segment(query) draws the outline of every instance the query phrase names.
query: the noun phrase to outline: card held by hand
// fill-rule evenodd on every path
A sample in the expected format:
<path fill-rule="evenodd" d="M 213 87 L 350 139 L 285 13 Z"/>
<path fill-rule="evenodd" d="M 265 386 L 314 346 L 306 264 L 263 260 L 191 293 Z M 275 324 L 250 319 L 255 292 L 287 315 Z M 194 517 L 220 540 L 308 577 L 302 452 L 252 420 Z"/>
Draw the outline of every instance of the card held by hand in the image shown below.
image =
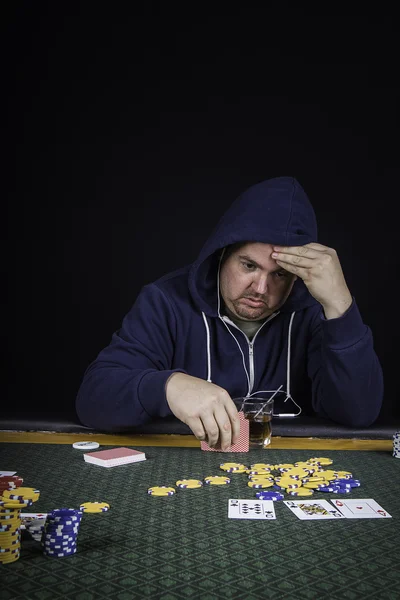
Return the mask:
<path fill-rule="evenodd" d="M 241 410 L 238 414 L 239 414 L 240 424 L 240 433 L 238 442 L 236 444 L 232 444 L 225 452 L 249 452 L 249 421 L 245 418 L 244 414 Z M 201 450 L 207 451 L 224 452 L 221 448 L 219 441 L 216 446 L 212 448 L 203 440 L 201 443 Z"/>

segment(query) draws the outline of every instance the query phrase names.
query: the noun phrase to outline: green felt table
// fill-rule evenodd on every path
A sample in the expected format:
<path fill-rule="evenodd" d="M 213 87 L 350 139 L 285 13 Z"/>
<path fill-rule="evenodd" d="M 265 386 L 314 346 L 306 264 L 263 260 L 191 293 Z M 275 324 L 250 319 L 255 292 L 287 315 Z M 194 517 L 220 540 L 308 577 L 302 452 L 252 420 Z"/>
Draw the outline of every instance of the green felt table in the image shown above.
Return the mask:
<path fill-rule="evenodd" d="M 66 444 L 48 443 L 0 443 L 0 470 L 16 470 L 24 479 L 24 485 L 40 489 L 40 499 L 28 510 L 42 513 L 61 507 L 77 508 L 84 501 L 104 501 L 111 505 L 110 511 L 100 514 L 84 514 L 78 537 L 77 555 L 65 558 L 51 558 L 43 555 L 40 544 L 24 533 L 20 560 L 8 565 L 0 565 L 0 599 L 56 600 L 60 598 L 91 600 L 103 598 L 125 600 L 150 598 L 167 600 L 196 599 L 328 599 L 333 600 L 379 598 L 383 600 L 398 600 L 400 596 L 400 462 L 388 451 L 364 451 L 273 448 L 232 455 L 202 451 L 197 447 L 130 446 L 144 451 L 148 459 L 144 462 L 107 469 L 86 463 L 81 452 Z M 392 515 L 393 519 L 378 519 L 327 521 L 301 521 L 281 502 L 274 503 L 277 519 L 273 521 L 241 520 L 228 519 L 228 498 L 255 498 L 255 491 L 248 488 L 246 474 L 231 475 L 231 485 L 221 487 L 207 486 L 192 490 L 178 490 L 175 496 L 168 498 L 152 497 L 147 494 L 148 487 L 156 485 L 173 485 L 180 478 L 203 478 L 210 475 L 222 475 L 219 463 L 230 460 L 241 461 L 247 464 L 264 461 L 275 463 L 303 460 L 313 456 L 332 457 L 334 468 L 351 471 L 363 484 L 345 498 L 373 498 Z M 329 499 L 335 496 L 316 492 L 314 498 Z"/>

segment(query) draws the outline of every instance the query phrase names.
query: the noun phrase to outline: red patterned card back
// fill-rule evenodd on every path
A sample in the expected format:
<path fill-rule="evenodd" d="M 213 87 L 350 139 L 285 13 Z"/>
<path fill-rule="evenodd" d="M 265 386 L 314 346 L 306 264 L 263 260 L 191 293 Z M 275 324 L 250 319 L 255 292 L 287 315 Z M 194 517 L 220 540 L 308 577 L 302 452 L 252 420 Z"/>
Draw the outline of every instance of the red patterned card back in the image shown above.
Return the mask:
<path fill-rule="evenodd" d="M 249 452 L 249 421 L 245 417 L 243 412 L 239 412 L 240 426 L 240 430 L 239 439 L 237 443 L 230 446 L 225 452 Z M 224 452 L 221 448 L 219 443 L 212 449 L 205 441 L 201 441 L 201 449 L 205 451 L 209 451 Z"/>

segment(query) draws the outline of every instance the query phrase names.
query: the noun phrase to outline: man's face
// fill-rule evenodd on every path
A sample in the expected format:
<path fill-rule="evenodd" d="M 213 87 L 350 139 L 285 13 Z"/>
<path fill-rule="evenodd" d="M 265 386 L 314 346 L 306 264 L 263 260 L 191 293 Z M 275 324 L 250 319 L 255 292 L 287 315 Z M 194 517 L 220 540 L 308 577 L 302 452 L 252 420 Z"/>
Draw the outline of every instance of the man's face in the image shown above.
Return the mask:
<path fill-rule="evenodd" d="M 273 245 L 261 243 L 247 243 L 235 250 L 222 262 L 220 274 L 220 292 L 226 307 L 234 317 L 249 321 L 264 319 L 280 308 L 288 297 L 297 277 L 281 268 L 271 256 Z"/>

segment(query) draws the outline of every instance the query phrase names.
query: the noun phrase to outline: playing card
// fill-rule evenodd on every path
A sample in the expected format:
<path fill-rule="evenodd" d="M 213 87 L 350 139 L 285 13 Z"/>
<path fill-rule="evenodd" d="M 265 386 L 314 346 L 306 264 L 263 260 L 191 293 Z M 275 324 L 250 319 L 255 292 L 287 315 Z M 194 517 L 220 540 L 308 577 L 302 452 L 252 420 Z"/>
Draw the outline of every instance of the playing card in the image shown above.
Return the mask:
<path fill-rule="evenodd" d="M 5 476 L 12 476 L 16 474 L 16 472 L 14 471 L 0 471 L 0 477 Z"/>
<path fill-rule="evenodd" d="M 44 522 L 46 521 L 47 513 L 20 513 L 21 523 L 20 530 L 25 529 L 27 525 L 28 525 L 34 521 L 40 520 Z"/>
<path fill-rule="evenodd" d="M 351 499 L 347 500 L 341 499 L 331 499 L 331 501 L 340 511 L 346 518 L 392 518 L 390 514 L 385 511 L 374 499 Z"/>
<path fill-rule="evenodd" d="M 271 520 L 276 519 L 275 510 L 273 501 L 267 500 L 262 501 L 260 500 L 238 499 L 230 499 L 228 503 L 228 518 L 245 519 L 254 519 Z"/>
<path fill-rule="evenodd" d="M 337 510 L 332 508 L 328 501 L 324 500 L 299 500 L 295 501 L 284 501 L 284 503 L 299 519 L 304 520 L 336 519 L 339 519 L 345 517 Z"/>
<path fill-rule="evenodd" d="M 225 452 L 249 452 L 249 421 L 245 417 L 243 412 L 239 412 L 240 425 L 240 429 L 239 440 L 236 444 L 231 445 Z M 221 448 L 219 442 L 216 447 L 212 448 L 205 442 L 203 440 L 201 443 L 201 450 L 206 451 L 211 451 L 224 452 Z"/>

